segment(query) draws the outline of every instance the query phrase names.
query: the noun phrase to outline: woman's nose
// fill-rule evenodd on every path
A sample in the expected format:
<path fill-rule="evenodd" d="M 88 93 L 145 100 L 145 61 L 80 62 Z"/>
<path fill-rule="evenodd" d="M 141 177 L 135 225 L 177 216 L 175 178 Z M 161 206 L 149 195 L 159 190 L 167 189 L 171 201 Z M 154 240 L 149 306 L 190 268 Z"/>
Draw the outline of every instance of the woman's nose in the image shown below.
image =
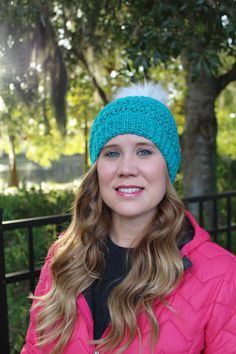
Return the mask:
<path fill-rule="evenodd" d="M 123 157 L 119 160 L 118 173 L 119 176 L 134 176 L 138 175 L 139 171 L 139 167 L 137 163 L 137 162 L 133 156 L 121 156 Z"/>

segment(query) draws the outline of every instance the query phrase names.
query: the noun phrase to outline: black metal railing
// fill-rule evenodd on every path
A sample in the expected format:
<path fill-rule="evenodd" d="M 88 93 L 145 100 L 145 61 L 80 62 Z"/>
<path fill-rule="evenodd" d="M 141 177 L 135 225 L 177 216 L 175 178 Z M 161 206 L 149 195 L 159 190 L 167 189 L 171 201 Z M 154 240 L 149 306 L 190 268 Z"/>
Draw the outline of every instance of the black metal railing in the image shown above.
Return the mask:
<path fill-rule="evenodd" d="M 8 314 L 7 299 L 7 285 L 10 284 L 23 281 L 28 279 L 29 285 L 29 291 L 33 293 L 35 286 L 35 279 L 39 276 L 40 270 L 39 268 L 35 268 L 34 255 L 34 231 L 36 228 L 48 225 L 55 225 L 57 233 L 60 234 L 63 225 L 70 220 L 71 216 L 66 214 L 62 215 L 58 215 L 32 218 L 19 220 L 7 221 L 3 221 L 3 211 L 0 209 L 0 330 L 0 354 L 10 354 Z M 27 232 L 28 254 L 28 269 L 24 271 L 18 271 L 6 274 L 5 269 L 4 239 L 4 234 L 8 231 L 19 230 L 24 228 Z"/>
<path fill-rule="evenodd" d="M 194 215 L 198 221 L 200 225 L 206 229 L 210 234 L 212 238 L 215 242 L 219 243 L 224 247 L 230 251 L 236 252 L 236 191 L 230 191 L 232 192 L 227 192 L 209 195 L 192 197 L 186 198 L 183 200 L 186 206 Z M 233 234 L 235 235 L 233 240 Z M 234 239 L 234 245 L 232 244 Z"/>
<path fill-rule="evenodd" d="M 36 228 L 47 225 L 54 225 L 58 234 L 61 232 L 62 226 L 70 221 L 71 216 L 67 214 L 63 215 L 50 216 L 10 221 L 3 221 L 3 213 L 0 209 L 0 330 L 0 354 L 10 354 L 8 313 L 7 302 L 7 285 L 10 284 L 27 280 L 29 284 L 29 291 L 33 293 L 35 286 L 35 280 L 39 275 L 40 269 L 35 267 L 34 256 L 34 232 Z M 192 211 L 199 222 L 202 226 L 209 230 L 214 240 L 220 243 L 226 248 L 231 251 L 235 251 L 236 245 L 236 191 L 234 192 L 229 192 L 204 196 L 193 197 L 184 199 L 185 206 Z M 19 230 L 24 228 L 27 232 L 28 254 L 28 269 L 25 271 L 18 271 L 6 274 L 5 269 L 4 240 L 6 231 Z"/>

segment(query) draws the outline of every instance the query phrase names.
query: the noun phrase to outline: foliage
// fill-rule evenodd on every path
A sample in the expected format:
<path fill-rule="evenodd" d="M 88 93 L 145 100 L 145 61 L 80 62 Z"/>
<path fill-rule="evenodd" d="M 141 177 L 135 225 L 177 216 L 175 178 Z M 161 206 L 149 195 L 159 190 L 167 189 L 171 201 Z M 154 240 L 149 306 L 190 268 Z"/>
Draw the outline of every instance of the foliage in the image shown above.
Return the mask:
<path fill-rule="evenodd" d="M 217 183 L 218 191 L 221 192 L 233 190 L 236 190 L 236 178 L 235 180 L 236 172 L 236 160 L 232 160 L 227 156 L 222 156 L 218 155 L 217 172 Z"/>
<path fill-rule="evenodd" d="M 218 120 L 218 137 L 217 135 L 218 154 L 221 156 L 225 156 L 234 160 L 236 160 L 236 150 L 235 137 L 236 127 L 236 84 L 233 83 L 227 87 L 223 93 L 219 96 L 216 107 Z"/>
<path fill-rule="evenodd" d="M 25 1 L 11 1 L 10 7 L 4 0 L 1 4 L 2 32 L 0 44 L 2 55 L 0 60 L 3 66 L 1 85 L 1 92 L 9 93 L 9 85 L 14 85 L 15 94 L 25 102 L 30 103 L 31 111 L 27 120 L 31 120 L 30 132 L 24 145 L 25 149 L 28 141 L 34 147 L 27 149 L 27 154 L 36 161 L 48 165 L 51 159 L 56 159 L 63 150 L 71 154 L 76 145 L 79 149 L 87 143 L 71 144 L 71 133 L 64 144 L 60 143 L 62 136 L 55 131 L 55 120 L 62 122 L 51 106 L 60 107 L 60 88 L 64 92 L 61 97 L 65 97 L 65 89 L 69 89 L 68 99 L 69 113 L 67 129 L 71 130 L 73 118 L 69 112 L 75 112 L 78 103 L 83 113 L 77 115 L 78 126 L 83 125 L 84 113 L 92 117 L 91 104 L 96 109 L 95 89 L 98 97 L 106 103 L 113 89 L 118 85 L 133 80 L 154 77 L 150 68 L 158 69 L 158 64 L 164 64 L 170 71 L 174 60 L 181 58 L 183 66 L 195 76 L 204 71 L 209 75 L 216 75 L 220 72 L 224 72 L 225 64 L 230 62 L 229 57 L 232 58 L 230 68 L 234 63 L 235 45 L 235 1 L 229 0 L 212 2 L 204 0 L 151 2 L 146 0 L 132 1 L 82 1 L 70 1 L 60 0 L 47 3 L 43 0 Z M 60 79 L 66 64 L 69 81 L 64 77 L 64 88 L 61 87 Z M 90 94 L 80 95 L 87 84 Z M 71 98 L 77 90 L 78 96 L 77 103 Z M 40 132 L 38 139 L 32 131 L 33 127 Z M 12 57 L 20 57 L 21 61 L 12 61 Z M 82 139 L 83 129 L 78 131 Z M 51 154 L 49 146 L 53 139 Z M 18 148 L 22 149 L 22 144 L 18 143 Z M 24 122 L 22 114 L 20 121 Z M 43 145 L 45 150 L 43 155 Z"/>
<path fill-rule="evenodd" d="M 74 197 L 74 191 L 52 190 L 49 192 L 44 192 L 43 190 L 33 187 L 28 190 L 24 188 L 18 190 L 12 193 L 0 195 L 0 207 L 4 212 L 4 220 L 10 220 L 47 215 L 54 215 L 69 212 L 70 207 Z"/>
<path fill-rule="evenodd" d="M 217 140 L 218 152 L 217 175 L 217 183 L 219 191 L 232 190 L 236 190 L 236 182 L 235 178 L 236 170 L 236 146 L 235 142 L 236 122 L 236 100 L 235 96 L 236 90 L 236 83 L 231 83 L 218 98 L 216 105 L 216 108 L 218 120 L 218 131 Z"/>
<path fill-rule="evenodd" d="M 63 61 L 61 52 L 56 40 L 53 29 L 48 18 L 50 10 L 45 2 L 34 0 L 33 2 L 23 1 L 11 1 L 10 6 L 4 1 L 2 1 L 0 7 L 1 24 L 0 49 L 2 54 L 0 62 L 2 67 L 1 74 L 3 79 L 1 83 L 1 90 L 7 91 L 8 85 L 10 84 L 14 85 L 17 94 L 20 99 L 28 105 L 33 103 L 37 103 L 43 107 L 51 99 L 53 110 L 62 131 L 65 124 L 65 99 L 67 78 L 66 69 Z M 6 14 L 6 6 L 8 10 Z"/>
<path fill-rule="evenodd" d="M 187 64 L 189 70 L 197 77 L 203 70 L 209 75 L 216 75 L 220 67 L 225 64 L 222 60 L 222 53 L 226 53 L 231 56 L 235 55 L 235 43 L 236 39 L 234 18 L 236 13 L 235 2 L 231 0 L 217 1 L 213 2 L 204 0 L 180 1 L 167 1 L 149 2 L 145 0 L 138 1 L 121 1 L 120 5 L 109 19 L 109 25 L 113 27 L 113 35 L 125 44 L 128 53 L 130 58 L 136 67 L 142 66 L 146 72 L 150 66 L 155 65 L 159 62 L 169 63 L 170 58 L 177 58 L 180 54 L 183 59 L 183 64 Z M 115 2 L 110 2 L 110 6 L 113 7 Z"/>
<path fill-rule="evenodd" d="M 48 193 L 34 189 L 29 190 L 21 189 L 15 194 L 1 195 L 0 200 L 0 206 L 4 211 L 4 220 L 19 219 L 29 217 L 66 213 L 70 212 L 70 208 L 74 197 L 74 191 L 67 191 L 53 190 Z M 30 301 L 27 299 L 28 295 L 28 282 L 24 281 L 11 285 L 7 285 L 9 323 L 10 327 L 11 353 L 19 353 L 24 341 L 25 332 L 28 325 Z M 9 231 L 5 233 L 5 245 L 6 273 L 24 270 L 28 268 L 28 259 L 27 236 L 26 230 L 17 230 L 15 231 Z M 50 244 L 58 236 L 54 226 L 42 226 L 34 229 L 34 244 L 35 268 L 41 267 Z"/>
<path fill-rule="evenodd" d="M 3 216 L 4 220 L 11 220 L 50 215 L 69 213 L 74 197 L 74 192 L 70 191 L 63 191 L 53 190 L 48 193 L 46 193 L 41 190 L 36 190 L 32 188 L 31 190 L 21 189 L 15 194 L 9 195 L 2 195 L 0 199 L 0 207 L 3 211 Z M 7 236 L 5 242 L 5 251 L 7 263 L 6 264 L 6 271 L 9 272 L 15 271 L 16 268 L 21 269 L 27 266 L 28 263 L 26 243 L 26 230 L 18 230 L 14 232 L 7 232 Z M 50 237 L 55 236 L 55 230 L 49 226 L 40 228 L 40 230 L 36 230 L 34 235 L 36 243 L 35 256 L 37 263 L 42 255 L 44 255 L 50 242 Z"/>

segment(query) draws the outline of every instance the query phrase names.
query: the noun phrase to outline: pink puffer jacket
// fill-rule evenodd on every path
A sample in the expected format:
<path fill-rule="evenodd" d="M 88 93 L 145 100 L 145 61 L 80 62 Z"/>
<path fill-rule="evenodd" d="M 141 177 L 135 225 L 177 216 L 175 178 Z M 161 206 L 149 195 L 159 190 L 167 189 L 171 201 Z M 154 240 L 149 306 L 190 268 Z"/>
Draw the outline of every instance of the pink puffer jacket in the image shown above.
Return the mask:
<path fill-rule="evenodd" d="M 145 314 L 140 314 L 138 321 L 141 330 L 142 338 L 141 348 L 139 337 L 136 338 L 125 352 L 127 354 L 204 354 L 236 354 L 236 257 L 211 241 L 208 233 L 199 226 L 189 212 L 186 213 L 195 230 L 195 235 L 192 241 L 185 245 L 181 252 L 182 256 L 186 256 L 192 261 L 192 266 L 186 270 L 181 285 L 169 295 L 168 301 L 173 310 L 156 301 L 154 308 L 160 327 L 160 332 L 158 341 L 152 353 L 149 334 L 150 326 Z M 80 295 L 77 300 L 78 318 L 73 335 L 62 354 L 89 354 L 98 353 L 94 347 L 88 344 L 88 340 L 93 338 L 93 322 L 89 307 L 83 295 Z M 36 346 L 35 312 L 31 309 L 31 317 L 25 345 L 20 354 L 50 354 L 52 347 L 44 347 L 42 351 Z M 35 294 L 43 294 L 49 289 L 51 282 L 49 266 L 51 257 L 49 253 L 41 273 L 40 279 Z M 117 353 L 118 348 L 115 349 L 104 354 L 113 354 Z M 109 330 L 109 326 L 104 334 Z"/>

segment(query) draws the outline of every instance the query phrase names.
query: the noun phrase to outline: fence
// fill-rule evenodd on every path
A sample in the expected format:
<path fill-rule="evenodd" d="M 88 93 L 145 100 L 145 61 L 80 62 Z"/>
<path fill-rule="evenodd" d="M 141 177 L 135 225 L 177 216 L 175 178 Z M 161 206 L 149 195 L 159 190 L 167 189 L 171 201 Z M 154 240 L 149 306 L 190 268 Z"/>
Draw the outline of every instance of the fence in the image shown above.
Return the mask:
<path fill-rule="evenodd" d="M 8 313 L 7 302 L 7 285 L 25 280 L 28 280 L 29 286 L 29 291 L 33 293 L 35 286 L 35 280 L 39 275 L 40 269 L 35 268 L 34 255 L 34 230 L 44 225 L 54 225 L 59 233 L 63 225 L 70 220 L 70 215 L 60 215 L 44 217 L 39 217 L 27 219 L 10 221 L 3 221 L 3 214 L 0 209 L 0 329 L 0 350 L 1 354 L 10 354 L 9 333 Z M 197 218 L 200 224 L 208 229 L 214 240 L 229 250 L 235 250 L 236 246 L 236 191 L 211 195 L 187 198 L 184 201 L 188 209 L 192 210 Z M 28 256 L 28 269 L 25 271 L 17 271 L 13 273 L 5 274 L 4 240 L 6 231 L 18 230 L 23 229 L 27 230 Z"/>
<path fill-rule="evenodd" d="M 0 336 L 0 354 L 10 354 L 8 316 L 7 303 L 7 285 L 10 284 L 23 281 L 28 279 L 29 285 L 29 291 L 33 293 L 35 286 L 35 280 L 39 275 L 40 269 L 35 269 L 34 260 L 34 238 L 33 231 L 36 228 L 46 225 L 55 225 L 55 226 L 59 234 L 63 224 L 70 220 L 70 215 L 60 215 L 41 217 L 10 221 L 2 221 L 3 213 L 1 209 L 0 214 L 0 329 L 1 327 Z M 28 270 L 24 271 L 17 271 L 13 273 L 5 274 L 4 238 L 4 232 L 23 229 L 27 230 L 28 244 Z"/>

